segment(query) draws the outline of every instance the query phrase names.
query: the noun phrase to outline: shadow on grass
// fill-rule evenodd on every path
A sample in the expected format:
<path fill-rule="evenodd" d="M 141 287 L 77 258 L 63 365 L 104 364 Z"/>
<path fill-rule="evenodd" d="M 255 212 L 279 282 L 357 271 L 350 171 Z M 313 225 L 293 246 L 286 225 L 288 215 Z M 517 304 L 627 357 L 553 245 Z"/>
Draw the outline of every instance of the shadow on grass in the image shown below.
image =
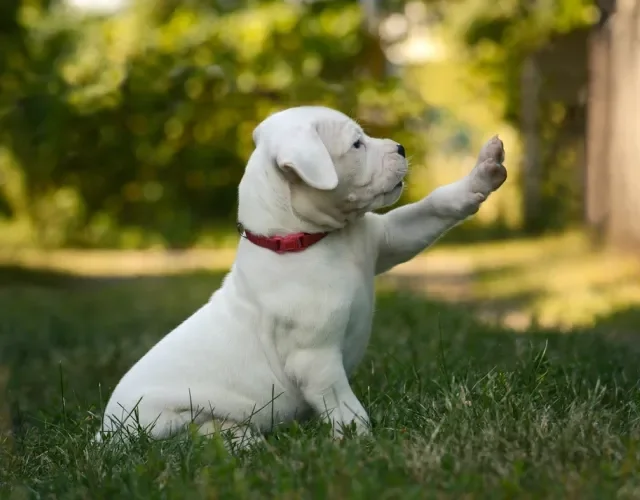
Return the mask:
<path fill-rule="evenodd" d="M 637 356 L 640 349 L 640 307 L 627 307 L 612 314 L 599 318 L 593 330 L 597 334 L 621 343 Z"/>
<path fill-rule="evenodd" d="M 8 287 L 18 285 L 28 285 L 46 287 L 54 287 L 69 286 L 86 280 L 76 275 L 52 270 L 42 269 L 34 269 L 17 266 L 0 266 L 0 287 Z"/>
<path fill-rule="evenodd" d="M 197 270 L 181 273 L 175 272 L 168 274 L 151 274 L 147 273 L 140 275 L 133 274 L 127 275 L 113 275 L 109 274 L 88 276 L 69 272 L 43 268 L 36 268 L 8 265 L 0 265 L 0 288 L 21 287 L 52 288 L 87 287 L 93 287 L 130 282 L 139 283 L 164 283 L 167 278 L 172 278 L 178 283 L 183 279 L 210 274 L 215 275 L 220 273 L 211 273 L 205 270 Z"/>
<path fill-rule="evenodd" d="M 518 362 L 522 353 L 530 348 L 537 349 L 548 345 L 548 354 L 555 357 L 561 365 L 580 363 L 596 377 L 606 377 L 605 371 L 593 368 L 608 367 L 613 363 L 639 374 L 635 354 L 629 353 L 628 344 L 616 341 L 622 338 L 619 334 L 626 333 L 625 339 L 637 341 L 640 347 L 640 307 L 633 307 L 599 318 L 593 327 L 584 327 L 562 330 L 535 325 L 524 331 L 516 330 L 478 320 L 476 312 L 499 314 L 499 307 L 509 308 L 512 302 L 523 302 L 530 299 L 529 295 L 517 296 L 490 303 L 490 309 L 482 309 L 483 305 L 475 302 L 454 304 L 434 301 L 406 292 L 379 293 L 376 321 L 386 323 L 405 321 L 402 326 L 394 327 L 392 331 L 404 333 L 395 336 L 394 348 L 401 349 L 408 347 L 413 353 L 427 345 L 427 351 L 436 352 L 440 358 L 449 352 L 453 363 L 474 364 L 475 368 L 486 370 L 499 366 L 506 367 Z M 372 351 L 377 351 L 376 343 L 381 340 L 385 345 L 389 340 L 384 336 L 373 338 Z M 388 354 L 388 346 L 382 349 Z"/>
<path fill-rule="evenodd" d="M 381 278 L 381 284 L 393 290 L 403 290 L 426 296 L 427 299 L 445 301 L 456 305 L 468 313 L 472 313 L 485 320 L 495 323 L 521 328 L 530 324 L 530 317 L 524 312 L 544 296 L 544 289 L 524 286 L 516 281 L 516 288 L 505 294 L 493 294 L 483 293 L 482 287 L 478 290 L 478 276 L 499 276 L 504 279 L 511 272 L 515 273 L 518 266 L 504 266 L 497 269 L 479 271 L 469 274 L 465 272 L 459 273 L 436 269 L 428 269 L 422 272 L 400 273 L 386 275 Z"/>
<path fill-rule="evenodd" d="M 491 224 L 481 223 L 474 219 L 470 219 L 455 227 L 442 237 L 439 243 L 441 245 L 467 243 L 471 244 L 485 242 L 508 241 L 518 239 L 529 236 L 533 238 L 539 235 L 529 235 L 521 230 L 512 229 L 503 221 L 499 220 Z"/>

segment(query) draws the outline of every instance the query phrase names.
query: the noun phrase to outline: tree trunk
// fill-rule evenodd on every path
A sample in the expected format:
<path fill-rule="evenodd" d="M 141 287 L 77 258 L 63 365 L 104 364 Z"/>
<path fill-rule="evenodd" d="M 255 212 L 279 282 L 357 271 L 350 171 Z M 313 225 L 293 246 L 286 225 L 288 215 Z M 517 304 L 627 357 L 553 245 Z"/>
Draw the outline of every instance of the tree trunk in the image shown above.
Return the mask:
<path fill-rule="evenodd" d="M 611 60 L 612 107 L 608 169 L 610 176 L 610 214 L 606 233 L 608 242 L 614 246 L 640 248 L 640 73 L 640 0 L 618 0 L 612 21 Z"/>
<path fill-rule="evenodd" d="M 540 73 L 532 54 L 525 59 L 522 70 L 521 77 L 521 122 L 524 143 L 523 152 L 523 171 L 522 178 L 523 200 L 523 224 L 525 231 L 532 233 L 538 232 L 541 228 L 541 188 L 542 176 L 540 148 L 539 111 Z"/>
<path fill-rule="evenodd" d="M 608 2 L 603 10 L 605 20 L 595 29 L 590 42 L 590 58 L 588 120 L 587 133 L 588 141 L 586 183 L 586 220 L 596 240 L 618 248 L 640 249 L 640 0 L 619 0 L 615 2 Z M 602 0 L 598 5 L 603 9 Z"/>
<path fill-rule="evenodd" d="M 587 225 L 590 229 L 595 243 L 600 244 L 604 238 L 609 212 L 610 203 L 609 190 L 609 154 L 611 111 L 611 72 L 610 55 L 611 35 L 609 22 L 594 29 L 589 40 L 589 62 L 587 120 L 587 160 L 585 178 L 585 213 Z"/>

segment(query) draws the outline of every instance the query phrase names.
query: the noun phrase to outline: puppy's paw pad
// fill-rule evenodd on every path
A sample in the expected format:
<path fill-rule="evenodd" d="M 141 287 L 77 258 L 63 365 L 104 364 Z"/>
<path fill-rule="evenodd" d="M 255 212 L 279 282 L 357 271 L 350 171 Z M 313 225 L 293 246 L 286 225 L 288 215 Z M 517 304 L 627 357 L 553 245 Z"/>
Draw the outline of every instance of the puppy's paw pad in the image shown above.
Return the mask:
<path fill-rule="evenodd" d="M 503 142 L 499 139 L 498 135 L 495 135 L 485 143 L 481 150 L 479 154 L 477 163 L 479 164 L 487 160 L 491 159 L 500 164 L 504 162 L 505 158 L 505 154 Z"/>
<path fill-rule="evenodd" d="M 476 175 L 479 181 L 487 185 L 492 192 L 496 190 L 507 180 L 507 171 L 504 166 L 493 159 L 488 159 L 478 165 Z"/>

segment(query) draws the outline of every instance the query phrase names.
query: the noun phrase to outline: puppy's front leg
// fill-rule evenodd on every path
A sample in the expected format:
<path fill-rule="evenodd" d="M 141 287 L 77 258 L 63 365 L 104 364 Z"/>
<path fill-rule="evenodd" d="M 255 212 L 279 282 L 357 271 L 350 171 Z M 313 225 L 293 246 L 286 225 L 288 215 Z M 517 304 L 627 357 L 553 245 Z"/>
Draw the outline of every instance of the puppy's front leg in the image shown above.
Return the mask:
<path fill-rule="evenodd" d="M 432 244 L 450 229 L 478 211 L 480 206 L 492 192 L 499 188 L 507 178 L 507 172 L 503 165 L 504 157 L 503 142 L 495 135 L 483 146 L 474 169 L 464 178 L 451 184 L 439 187 L 426 197 L 418 202 L 401 207 L 381 216 L 382 227 L 378 250 L 378 257 L 376 265 L 376 273 L 382 273 L 401 263 L 407 261 Z"/>
<path fill-rule="evenodd" d="M 311 349 L 298 350 L 289 356 L 285 365 L 285 371 L 289 377 L 296 380 L 306 401 L 316 412 L 332 424 L 334 436 L 341 437 L 343 433 L 343 428 L 355 424 L 355 432 L 361 435 L 369 433 L 369 418 L 366 411 L 351 389 L 343 364 L 342 356 L 339 350 L 334 348 L 315 348 Z"/>

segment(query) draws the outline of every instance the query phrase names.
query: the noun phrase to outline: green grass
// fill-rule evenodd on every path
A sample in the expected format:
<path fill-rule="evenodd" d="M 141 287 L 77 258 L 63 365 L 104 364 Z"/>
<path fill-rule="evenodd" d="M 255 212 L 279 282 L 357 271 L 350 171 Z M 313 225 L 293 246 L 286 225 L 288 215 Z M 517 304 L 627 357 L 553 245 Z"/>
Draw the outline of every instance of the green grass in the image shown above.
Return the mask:
<path fill-rule="evenodd" d="M 353 380 L 354 389 L 373 418 L 374 437 L 333 442 L 324 427 L 313 421 L 273 434 L 262 449 L 229 455 L 218 439 L 207 440 L 194 437 L 157 443 L 141 440 L 124 455 L 91 443 L 101 408 L 117 380 L 151 345 L 208 298 L 221 276 L 203 273 L 180 276 L 99 281 L 71 280 L 49 276 L 42 280 L 14 270 L 0 275 L 0 423 L 0 495 L 4 498 L 279 498 L 376 498 L 637 498 L 640 491 L 640 403 L 637 352 L 600 334 L 601 329 L 630 327 L 620 319 L 604 328 L 559 334 L 549 330 L 516 334 L 480 323 L 465 309 L 390 292 L 380 295 L 372 344 Z"/>

